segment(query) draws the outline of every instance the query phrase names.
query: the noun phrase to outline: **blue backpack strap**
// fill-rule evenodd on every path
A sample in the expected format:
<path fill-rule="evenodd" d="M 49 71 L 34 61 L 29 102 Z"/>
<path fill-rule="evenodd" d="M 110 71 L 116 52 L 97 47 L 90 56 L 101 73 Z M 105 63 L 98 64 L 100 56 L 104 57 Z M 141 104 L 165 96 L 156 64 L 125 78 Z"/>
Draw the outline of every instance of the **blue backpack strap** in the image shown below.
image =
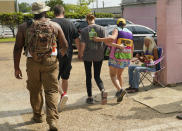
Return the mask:
<path fill-rule="evenodd" d="M 163 50 L 161 47 L 156 48 L 158 49 L 158 57 L 160 58 L 162 56 Z"/>
<path fill-rule="evenodd" d="M 162 57 L 163 51 L 164 50 L 160 47 L 157 47 L 158 55 L 159 58 Z M 156 66 L 156 69 L 157 71 L 161 69 L 160 63 L 159 62 Z"/>

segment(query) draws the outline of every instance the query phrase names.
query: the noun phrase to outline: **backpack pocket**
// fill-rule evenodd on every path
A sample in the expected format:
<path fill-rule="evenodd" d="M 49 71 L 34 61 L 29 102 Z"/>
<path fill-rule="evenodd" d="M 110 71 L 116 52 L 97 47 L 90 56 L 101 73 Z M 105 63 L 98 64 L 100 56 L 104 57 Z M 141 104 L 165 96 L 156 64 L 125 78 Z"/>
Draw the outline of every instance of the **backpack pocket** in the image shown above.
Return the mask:
<path fill-rule="evenodd" d="M 125 49 L 123 50 L 116 48 L 114 53 L 114 57 L 117 59 L 129 59 L 133 58 L 131 57 L 131 53 L 129 52 L 125 52 Z"/>

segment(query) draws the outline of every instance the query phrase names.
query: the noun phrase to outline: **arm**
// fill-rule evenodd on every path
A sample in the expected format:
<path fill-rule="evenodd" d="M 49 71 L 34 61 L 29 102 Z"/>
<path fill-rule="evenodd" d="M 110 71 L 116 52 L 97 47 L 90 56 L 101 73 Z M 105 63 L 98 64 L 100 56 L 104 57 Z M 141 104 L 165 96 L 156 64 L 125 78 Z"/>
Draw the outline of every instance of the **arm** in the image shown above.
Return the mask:
<path fill-rule="evenodd" d="M 134 42 L 132 45 L 132 48 L 131 55 L 133 59 L 134 46 Z"/>
<path fill-rule="evenodd" d="M 98 37 L 94 37 L 93 40 L 96 42 L 102 42 L 106 43 L 110 42 L 111 37 L 110 39 L 110 37 L 102 38 Z M 112 41 L 111 40 L 111 42 L 112 42 Z"/>
<path fill-rule="evenodd" d="M 58 24 L 57 28 L 58 30 L 58 43 L 60 46 L 60 52 L 63 57 L 66 53 L 68 48 L 68 43 L 66 39 L 62 30 Z"/>
<path fill-rule="evenodd" d="M 75 39 L 74 39 L 76 46 L 76 47 L 78 50 L 78 59 L 80 59 L 80 38 L 79 37 Z"/>
<path fill-rule="evenodd" d="M 85 32 L 86 32 L 84 28 L 81 33 L 81 37 L 79 49 L 80 52 L 78 52 L 78 58 L 81 59 L 82 59 L 86 45 L 86 37 L 88 37 Z"/>
<path fill-rule="evenodd" d="M 105 43 L 106 45 L 118 48 L 122 50 L 123 50 L 125 46 L 123 44 L 119 45 L 114 43 Z"/>
<path fill-rule="evenodd" d="M 115 39 L 116 41 L 116 39 L 118 35 L 118 30 L 116 29 L 114 29 L 111 36 L 105 38 L 95 37 L 92 39 L 96 42 L 101 42 L 108 43 L 112 43 Z M 106 45 L 107 45 L 107 44 L 106 43 Z"/>
<path fill-rule="evenodd" d="M 117 39 L 118 35 L 118 30 L 116 29 L 114 29 L 110 38 L 114 41 L 115 40 Z"/>
<path fill-rule="evenodd" d="M 72 36 L 72 40 L 73 38 L 76 45 L 77 50 L 78 48 L 78 53 L 80 49 L 79 45 L 80 47 L 80 40 L 78 30 L 75 25 L 71 22 L 70 26 L 71 24 L 71 30 L 72 34 L 71 32 Z"/>
<path fill-rule="evenodd" d="M 78 37 L 79 38 L 74 39 L 76 46 L 76 47 L 78 50 L 79 53 L 80 47 L 80 38 Z"/>
<path fill-rule="evenodd" d="M 82 59 L 83 58 L 83 54 L 85 49 L 85 44 L 86 43 L 82 42 L 81 41 L 80 46 L 79 59 Z"/>
<path fill-rule="evenodd" d="M 159 58 L 158 53 L 158 49 L 156 48 L 154 48 L 154 60 L 160 59 Z"/>
<path fill-rule="evenodd" d="M 18 28 L 17 36 L 16 34 L 16 40 L 13 52 L 14 62 L 15 77 L 18 79 L 22 79 L 22 73 L 19 66 L 21 57 L 22 50 L 25 43 L 24 32 L 23 33 L 22 28 L 26 28 L 25 27 L 21 27 L 22 25 Z"/>

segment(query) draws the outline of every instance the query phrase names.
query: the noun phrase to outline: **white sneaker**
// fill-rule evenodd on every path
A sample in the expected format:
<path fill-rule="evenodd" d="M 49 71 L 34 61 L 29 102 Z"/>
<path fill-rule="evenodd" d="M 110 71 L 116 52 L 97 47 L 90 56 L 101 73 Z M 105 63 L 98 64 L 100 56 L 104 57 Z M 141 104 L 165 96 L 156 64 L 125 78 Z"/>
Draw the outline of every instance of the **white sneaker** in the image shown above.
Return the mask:
<path fill-rule="evenodd" d="M 65 107 L 66 103 L 68 100 L 68 95 L 65 94 L 60 100 L 59 104 L 58 105 L 58 110 L 59 112 L 63 111 L 64 107 Z"/>

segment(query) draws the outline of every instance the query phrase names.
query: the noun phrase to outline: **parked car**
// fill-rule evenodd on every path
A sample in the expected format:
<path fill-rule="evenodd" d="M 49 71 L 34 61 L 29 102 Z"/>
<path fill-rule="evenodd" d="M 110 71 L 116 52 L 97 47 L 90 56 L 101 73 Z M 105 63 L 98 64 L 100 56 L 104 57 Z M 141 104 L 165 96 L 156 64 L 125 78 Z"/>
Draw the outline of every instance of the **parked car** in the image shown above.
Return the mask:
<path fill-rule="evenodd" d="M 11 30 L 1 30 L 0 33 L 0 38 L 2 38 L 13 37 L 13 34 Z"/>
<path fill-rule="evenodd" d="M 0 24 L 0 38 L 2 38 L 13 37 L 13 33 L 12 32 L 8 27 L 4 26 L 1 26 Z M 15 28 L 14 32 L 15 30 L 15 35 L 17 32 L 17 28 Z"/>
<path fill-rule="evenodd" d="M 95 21 L 95 23 L 104 27 L 115 25 L 116 25 L 117 21 L 117 19 L 111 18 L 96 18 Z M 88 24 L 85 19 L 84 20 L 80 20 L 76 21 L 75 26 L 76 24 L 76 26 L 80 33 L 81 31 L 84 27 L 88 26 Z M 133 24 L 131 21 L 127 20 L 127 22 L 126 20 L 127 24 Z"/>
<path fill-rule="evenodd" d="M 117 22 L 117 19 L 111 18 L 96 18 L 95 21 L 95 23 L 104 27 L 105 27 L 107 33 L 109 33 L 112 29 L 113 31 L 113 27 L 115 27 Z M 86 19 L 81 19 L 83 20 L 79 19 L 80 20 L 73 19 L 75 20 L 71 20 L 75 25 L 79 32 L 80 34 L 81 32 L 81 30 L 86 27 L 88 26 L 88 22 L 87 24 Z M 127 20 L 127 22 L 126 20 L 127 24 L 133 24 L 131 21 Z M 74 42 L 73 45 L 74 49 L 76 49 L 76 46 Z"/>
<path fill-rule="evenodd" d="M 148 27 L 142 25 L 132 24 L 127 24 L 126 27 L 128 29 L 133 33 L 133 37 L 134 49 L 134 56 L 137 53 L 141 53 L 143 50 L 144 37 L 149 36 L 153 37 L 156 43 L 157 43 L 157 37 L 156 32 Z M 112 34 L 112 30 L 117 26 L 114 27 L 114 26 L 111 28 L 109 28 L 109 33 L 110 35 Z"/>

